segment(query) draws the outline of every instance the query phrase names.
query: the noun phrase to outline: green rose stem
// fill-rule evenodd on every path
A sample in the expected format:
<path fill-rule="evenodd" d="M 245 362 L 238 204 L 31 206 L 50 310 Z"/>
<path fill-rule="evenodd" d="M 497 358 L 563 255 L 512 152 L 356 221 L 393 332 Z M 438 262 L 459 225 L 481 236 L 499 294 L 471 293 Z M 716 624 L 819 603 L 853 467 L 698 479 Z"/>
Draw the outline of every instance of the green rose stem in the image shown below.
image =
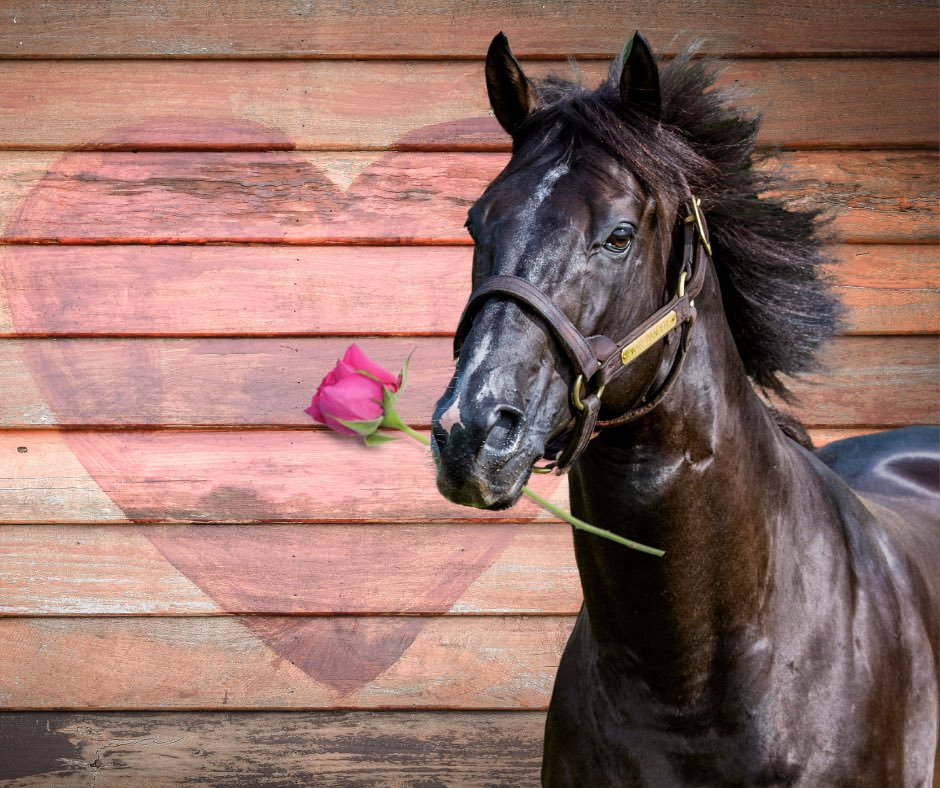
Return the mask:
<path fill-rule="evenodd" d="M 604 529 L 599 528 L 579 519 L 559 508 L 527 486 L 523 486 L 522 492 L 545 509 L 566 521 L 574 527 L 585 532 L 616 542 L 632 549 L 658 557 L 662 557 L 665 551 L 636 542 Z"/>
<path fill-rule="evenodd" d="M 655 556 L 660 557 L 664 555 L 663 551 L 626 538 L 604 529 L 599 528 L 577 518 L 558 507 L 531 489 L 527 486 L 522 486 L 522 493 L 551 513 L 559 517 L 576 528 L 599 537 L 605 538 L 635 550 Z M 429 438 L 413 429 L 403 422 L 394 409 L 386 407 L 385 414 L 382 420 L 382 426 L 398 429 L 427 447 L 431 444 Z"/>

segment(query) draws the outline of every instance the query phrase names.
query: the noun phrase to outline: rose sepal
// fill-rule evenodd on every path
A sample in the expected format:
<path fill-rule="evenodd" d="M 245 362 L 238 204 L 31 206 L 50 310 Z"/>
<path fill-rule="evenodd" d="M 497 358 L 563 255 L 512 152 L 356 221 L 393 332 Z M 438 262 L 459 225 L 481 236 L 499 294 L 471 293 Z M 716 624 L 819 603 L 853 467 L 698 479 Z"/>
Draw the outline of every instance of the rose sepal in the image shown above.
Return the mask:
<path fill-rule="evenodd" d="M 337 419 L 336 421 L 360 435 L 367 437 L 373 434 L 383 422 L 383 415 L 370 420 L 347 420 Z"/>
<path fill-rule="evenodd" d="M 384 433 L 375 432 L 375 433 L 369 435 L 364 438 L 365 445 L 370 446 L 376 446 L 397 440 L 396 438 Z"/>
<path fill-rule="evenodd" d="M 383 387 L 383 396 L 382 401 L 383 415 L 380 420 L 381 426 L 386 428 L 402 430 L 405 425 L 402 419 L 398 414 L 396 409 L 397 401 L 397 396 L 386 388 Z"/>

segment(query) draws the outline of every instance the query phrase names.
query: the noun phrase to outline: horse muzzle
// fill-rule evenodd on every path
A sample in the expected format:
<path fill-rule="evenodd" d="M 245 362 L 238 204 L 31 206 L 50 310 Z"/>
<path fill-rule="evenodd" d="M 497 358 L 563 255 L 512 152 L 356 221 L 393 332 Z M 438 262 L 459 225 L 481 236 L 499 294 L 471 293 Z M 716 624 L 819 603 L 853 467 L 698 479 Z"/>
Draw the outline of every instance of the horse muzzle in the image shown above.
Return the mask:
<path fill-rule="evenodd" d="M 534 463 L 544 452 L 544 441 L 534 435 L 521 408 L 513 403 L 494 403 L 484 407 L 466 408 L 460 413 L 459 397 L 449 401 L 445 398 L 439 405 L 432 423 L 431 449 L 437 468 L 437 485 L 443 495 L 454 503 L 489 509 L 502 509 L 513 505 L 518 499 Z"/>

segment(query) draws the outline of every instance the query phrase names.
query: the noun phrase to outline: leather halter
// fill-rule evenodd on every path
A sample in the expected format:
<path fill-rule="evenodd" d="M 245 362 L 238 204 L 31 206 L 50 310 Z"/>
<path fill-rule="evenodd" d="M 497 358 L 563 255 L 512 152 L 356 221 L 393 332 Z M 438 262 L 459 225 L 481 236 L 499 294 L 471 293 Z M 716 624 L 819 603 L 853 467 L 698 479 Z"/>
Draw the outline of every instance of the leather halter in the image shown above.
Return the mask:
<path fill-rule="evenodd" d="M 683 253 L 676 292 L 666 304 L 617 343 L 604 335 L 585 337 L 547 295 L 528 281 L 516 276 L 500 275 L 490 277 L 471 294 L 458 324 L 454 340 L 454 356 L 458 355 L 475 318 L 486 299 L 494 295 L 508 296 L 521 302 L 543 319 L 569 358 L 577 375 L 570 394 L 574 411 L 574 425 L 569 438 L 559 457 L 543 469 L 564 473 L 583 452 L 598 429 L 625 424 L 648 413 L 663 400 L 683 367 L 696 315 L 694 299 L 702 289 L 707 262 L 712 256 L 707 226 L 697 198 L 690 197 L 686 206 L 688 213 L 682 220 Z M 647 350 L 677 329 L 681 331 L 680 341 L 669 372 L 653 394 L 647 393 L 637 405 L 613 419 L 599 420 L 602 392 L 608 383 Z"/>

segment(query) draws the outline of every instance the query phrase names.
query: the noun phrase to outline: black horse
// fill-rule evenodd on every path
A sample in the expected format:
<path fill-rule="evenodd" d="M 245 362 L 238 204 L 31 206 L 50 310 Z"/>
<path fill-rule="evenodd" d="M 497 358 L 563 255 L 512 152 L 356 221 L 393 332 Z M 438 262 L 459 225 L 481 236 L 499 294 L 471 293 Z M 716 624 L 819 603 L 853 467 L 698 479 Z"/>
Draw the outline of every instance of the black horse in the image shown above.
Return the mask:
<path fill-rule="evenodd" d="M 570 467 L 571 510 L 584 520 L 665 550 L 665 558 L 650 557 L 576 530 L 573 536 L 585 601 L 559 667 L 546 725 L 543 782 L 549 785 L 679 785 L 926 786 L 936 770 L 940 649 L 940 434 L 931 428 L 913 428 L 835 443 L 813 454 L 799 425 L 781 421 L 755 389 L 786 395 L 785 378 L 811 368 L 814 351 L 838 328 L 838 307 L 825 279 L 814 212 L 788 209 L 773 196 L 777 178 L 752 163 L 757 120 L 734 110 L 707 63 L 685 54 L 660 71 L 643 37 L 635 35 L 596 92 L 554 77 L 535 84 L 527 79 L 501 33 L 491 44 L 485 71 L 492 109 L 514 142 L 511 160 L 469 212 L 468 228 L 474 240 L 473 294 L 457 332 L 457 371 L 434 413 L 432 442 L 441 493 L 457 503 L 496 509 L 512 506 L 538 460 L 548 456 L 559 471 Z"/>

